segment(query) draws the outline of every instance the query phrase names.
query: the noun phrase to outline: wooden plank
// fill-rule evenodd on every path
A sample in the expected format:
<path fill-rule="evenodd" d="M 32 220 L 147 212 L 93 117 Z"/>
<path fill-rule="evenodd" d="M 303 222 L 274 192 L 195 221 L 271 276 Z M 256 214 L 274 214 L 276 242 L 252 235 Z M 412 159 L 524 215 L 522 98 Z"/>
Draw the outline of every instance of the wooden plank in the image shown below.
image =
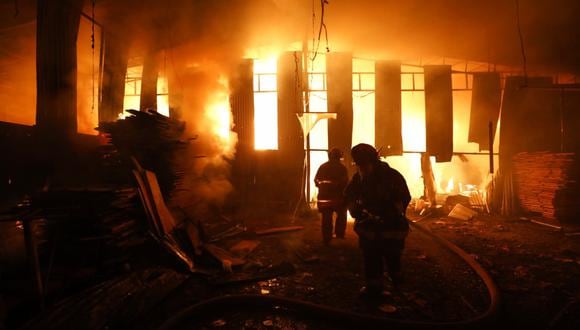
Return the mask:
<path fill-rule="evenodd" d="M 164 233 L 170 234 L 176 226 L 176 222 L 173 216 L 169 210 L 166 205 L 159 186 L 156 176 L 153 172 L 145 170 L 145 181 L 148 185 L 152 196 L 153 204 L 157 211 L 158 218 Z"/>
<path fill-rule="evenodd" d="M 256 235 L 266 235 L 282 233 L 296 231 L 304 229 L 304 227 L 302 226 L 289 226 L 287 227 L 278 227 L 260 230 L 255 231 Z"/>
<path fill-rule="evenodd" d="M 160 237 L 161 233 L 156 216 L 156 212 L 148 196 L 148 192 L 142 177 L 137 170 L 132 170 L 133 174 L 137 182 L 139 188 L 138 190 L 140 198 L 144 207 L 145 213 L 149 223 L 151 231 L 156 235 Z"/>
<path fill-rule="evenodd" d="M 209 243 L 203 245 L 203 249 L 216 259 L 221 262 L 224 267 L 225 268 L 229 267 L 245 265 L 246 260 L 241 258 L 236 257 L 226 250 L 219 247 L 213 244 Z"/>

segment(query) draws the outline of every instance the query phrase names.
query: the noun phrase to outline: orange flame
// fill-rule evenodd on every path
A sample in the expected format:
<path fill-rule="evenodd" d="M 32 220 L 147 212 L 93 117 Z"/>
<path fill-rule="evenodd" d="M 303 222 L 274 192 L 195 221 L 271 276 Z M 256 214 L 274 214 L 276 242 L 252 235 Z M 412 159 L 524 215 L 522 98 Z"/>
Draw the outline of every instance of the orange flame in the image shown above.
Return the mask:
<path fill-rule="evenodd" d="M 221 89 L 218 90 L 211 96 L 205 109 L 205 116 L 209 119 L 210 129 L 220 146 L 221 150 L 221 154 L 229 157 L 233 156 L 237 141 L 235 133 L 232 131 L 233 123 L 229 98 L 229 90 L 227 86 L 227 79 L 223 76 L 220 80 Z"/>

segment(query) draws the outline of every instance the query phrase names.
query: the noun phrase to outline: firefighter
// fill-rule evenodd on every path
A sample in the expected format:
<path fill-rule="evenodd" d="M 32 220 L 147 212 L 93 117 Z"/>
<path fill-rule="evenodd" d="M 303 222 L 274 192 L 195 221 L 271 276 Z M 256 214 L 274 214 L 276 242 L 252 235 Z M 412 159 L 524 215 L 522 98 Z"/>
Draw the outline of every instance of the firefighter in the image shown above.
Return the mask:
<path fill-rule="evenodd" d="M 332 238 L 333 226 L 333 214 L 336 213 L 336 221 L 334 227 L 334 232 L 337 238 L 344 239 L 346 229 L 347 213 L 343 192 L 348 182 L 347 168 L 343 165 L 341 161 L 343 154 L 339 148 L 334 148 L 329 151 L 328 156 L 329 160 L 320 166 L 316 174 L 314 181 L 319 190 L 318 193 L 318 208 L 322 215 L 322 238 L 325 245 L 329 244 Z"/>
<path fill-rule="evenodd" d="M 351 215 L 356 219 L 354 229 L 359 237 L 359 246 L 362 250 L 366 285 L 361 290 L 361 294 L 368 297 L 379 297 L 383 291 L 383 275 L 385 266 L 394 287 L 398 287 L 402 279 L 401 274 L 401 257 L 408 230 L 408 221 L 405 216 L 405 212 L 411 197 L 405 180 L 401 174 L 386 163 L 381 161 L 375 148 L 367 144 L 359 144 L 351 149 L 352 158 L 357 166 L 357 170 L 345 190 L 346 201 Z"/>

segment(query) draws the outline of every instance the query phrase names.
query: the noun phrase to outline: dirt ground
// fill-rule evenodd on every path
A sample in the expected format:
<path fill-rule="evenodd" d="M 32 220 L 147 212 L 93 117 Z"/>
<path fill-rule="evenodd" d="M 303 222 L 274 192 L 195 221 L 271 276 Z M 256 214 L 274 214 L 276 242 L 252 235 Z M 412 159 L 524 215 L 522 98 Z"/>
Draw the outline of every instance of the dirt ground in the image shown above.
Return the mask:
<path fill-rule="evenodd" d="M 247 220 L 247 226 L 281 225 L 296 224 L 306 226 L 303 231 L 261 238 L 259 246 L 247 257 L 256 264 L 268 265 L 286 261 L 295 266 L 294 274 L 242 285 L 233 285 L 204 290 L 207 296 L 242 293 L 285 296 L 356 312 L 392 318 L 429 321 L 448 321 L 466 319 L 483 312 L 488 304 L 487 292 L 481 281 L 462 260 L 436 243 L 428 236 L 416 230 L 410 232 L 403 258 L 405 282 L 399 290 L 394 290 L 385 278 L 389 295 L 380 304 L 369 304 L 359 297 L 358 291 L 363 282 L 361 254 L 350 222 L 345 240 L 334 239 L 329 247 L 322 245 L 318 217 L 293 220 L 286 217 Z M 463 248 L 482 264 L 495 280 L 502 293 L 503 301 L 498 323 L 511 328 L 548 329 L 578 329 L 580 312 L 578 278 L 580 274 L 579 244 L 576 237 L 570 237 L 532 223 L 488 216 L 480 216 L 473 220 L 461 221 L 445 217 L 422 219 L 420 224 Z M 304 328 L 327 329 L 341 326 L 328 320 L 302 320 L 299 315 L 291 316 L 273 313 L 228 313 L 216 314 L 198 323 L 197 327 L 231 329 Z M 184 290 L 186 296 L 199 295 L 199 285 Z M 235 245 L 237 240 L 227 241 L 226 247 Z M 304 262 L 304 255 L 315 258 L 309 262 Z M 169 305 L 178 306 L 180 297 Z"/>
<path fill-rule="evenodd" d="M 219 265 L 206 265 L 200 270 L 207 271 L 209 276 L 191 275 L 154 263 L 155 257 L 151 255 L 151 262 L 128 268 L 127 273 L 57 305 L 43 315 L 42 325 L 64 317 L 71 318 L 70 324 L 85 324 L 86 328 L 133 329 L 155 328 L 187 306 L 215 297 L 234 294 L 249 294 L 281 296 L 333 307 L 347 311 L 397 319 L 439 322 L 469 319 L 485 311 L 489 303 L 484 284 L 461 259 L 418 230 L 412 230 L 408 236 L 403 257 L 404 284 L 396 290 L 385 277 L 387 294 L 381 302 L 370 303 L 359 296 L 359 289 L 363 284 L 362 261 L 356 235 L 352 230 L 352 223 L 348 224 L 346 240 L 333 239 L 329 247 L 321 243 L 319 214 L 313 212 L 309 217 L 296 218 L 286 215 L 264 215 L 244 218 L 244 223 L 250 230 L 293 225 L 305 226 L 303 230 L 276 235 L 233 238 L 216 243 L 245 258 L 249 262 L 230 273 L 221 270 Z M 578 236 L 572 236 L 525 221 L 488 216 L 479 216 L 472 220 L 463 221 L 442 217 L 420 219 L 418 223 L 458 245 L 472 255 L 493 277 L 501 290 L 503 302 L 497 322 L 503 328 L 552 329 L 580 329 L 579 281 L 580 265 Z M 274 306 L 268 309 L 257 309 L 241 305 L 234 308 L 216 309 L 189 324 L 183 324 L 184 328 L 207 329 L 326 329 L 352 328 L 334 320 L 308 317 Z M 251 279 L 254 275 L 278 271 L 279 275 L 257 280 Z"/>
<path fill-rule="evenodd" d="M 473 220 L 463 221 L 447 218 L 435 218 L 420 222 L 434 232 L 451 241 L 470 253 L 494 278 L 501 291 L 503 299 L 501 321 L 511 327 L 518 327 L 534 329 L 580 329 L 580 236 L 571 235 L 518 218 L 506 218 L 491 216 L 478 216 Z"/>

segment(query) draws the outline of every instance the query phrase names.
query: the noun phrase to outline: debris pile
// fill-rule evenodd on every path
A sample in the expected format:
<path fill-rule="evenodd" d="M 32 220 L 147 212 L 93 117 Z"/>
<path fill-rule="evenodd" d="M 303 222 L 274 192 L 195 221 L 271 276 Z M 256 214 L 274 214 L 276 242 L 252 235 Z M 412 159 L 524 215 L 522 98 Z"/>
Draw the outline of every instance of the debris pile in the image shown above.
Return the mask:
<path fill-rule="evenodd" d="M 459 203 L 455 205 L 455 206 L 448 215 L 449 217 L 461 220 L 470 220 L 474 218 L 477 214 L 477 212 Z"/>
<path fill-rule="evenodd" d="M 176 158 L 178 153 L 184 150 L 189 141 L 184 139 L 185 123 L 164 116 L 154 111 L 125 110 L 131 115 L 124 119 L 113 122 L 104 122 L 96 129 L 108 137 L 110 144 L 115 148 L 114 152 L 119 153 L 126 163 L 130 165 L 130 158 L 134 157 L 144 168 L 155 173 L 158 179 L 162 193 L 169 197 L 178 185 L 184 170 L 181 163 Z"/>
<path fill-rule="evenodd" d="M 59 244 L 73 243 L 78 250 L 78 242 L 87 241 L 101 241 L 103 247 L 121 249 L 142 243 L 143 228 L 136 219 L 138 215 L 134 206 L 134 200 L 138 194 L 134 188 L 115 188 L 99 186 L 77 188 L 55 188 L 33 194 L 30 204 L 30 209 L 38 211 L 33 218 L 41 219 L 44 228 L 43 232 L 51 239 L 58 238 Z"/>

